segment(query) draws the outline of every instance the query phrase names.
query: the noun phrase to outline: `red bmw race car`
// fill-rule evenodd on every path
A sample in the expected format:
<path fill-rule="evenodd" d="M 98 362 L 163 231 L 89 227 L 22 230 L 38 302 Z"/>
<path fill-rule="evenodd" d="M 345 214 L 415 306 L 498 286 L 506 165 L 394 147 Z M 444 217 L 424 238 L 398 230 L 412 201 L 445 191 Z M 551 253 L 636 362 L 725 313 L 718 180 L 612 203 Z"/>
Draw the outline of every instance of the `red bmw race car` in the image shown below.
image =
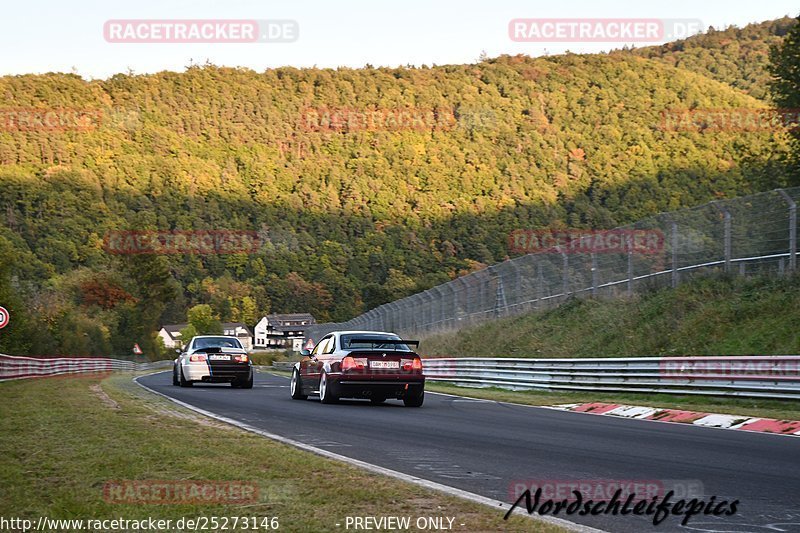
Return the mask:
<path fill-rule="evenodd" d="M 425 379 L 423 375 L 421 357 L 409 346 L 418 346 L 419 342 L 403 340 L 394 333 L 367 331 L 342 331 L 328 334 L 318 342 L 311 352 L 302 351 L 303 359 L 293 367 L 290 390 L 293 399 L 305 399 L 312 394 L 319 394 L 321 402 L 327 404 L 336 402 L 341 398 L 359 398 L 368 399 L 377 405 L 388 399 L 401 399 L 407 407 L 419 407 L 423 405 Z"/>

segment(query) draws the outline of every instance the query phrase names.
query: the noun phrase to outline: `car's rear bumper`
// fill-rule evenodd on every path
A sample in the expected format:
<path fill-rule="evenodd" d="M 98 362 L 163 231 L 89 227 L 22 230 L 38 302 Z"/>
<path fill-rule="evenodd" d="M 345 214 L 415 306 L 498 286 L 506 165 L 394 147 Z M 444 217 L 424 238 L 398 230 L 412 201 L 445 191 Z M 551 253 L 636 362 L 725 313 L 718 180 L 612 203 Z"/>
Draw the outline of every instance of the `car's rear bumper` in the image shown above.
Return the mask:
<path fill-rule="evenodd" d="M 235 365 L 227 365 L 221 366 L 213 365 L 209 368 L 207 364 L 188 364 L 183 366 L 184 378 L 190 381 L 215 382 L 230 382 L 234 380 L 245 380 L 249 378 L 252 372 L 252 366 L 247 364 Z"/>
<path fill-rule="evenodd" d="M 335 388 L 337 397 L 354 397 L 359 398 L 380 396 L 402 398 L 410 389 L 417 390 L 424 388 L 425 377 L 421 375 L 388 375 L 372 376 L 339 374 L 330 376 L 331 382 Z"/>

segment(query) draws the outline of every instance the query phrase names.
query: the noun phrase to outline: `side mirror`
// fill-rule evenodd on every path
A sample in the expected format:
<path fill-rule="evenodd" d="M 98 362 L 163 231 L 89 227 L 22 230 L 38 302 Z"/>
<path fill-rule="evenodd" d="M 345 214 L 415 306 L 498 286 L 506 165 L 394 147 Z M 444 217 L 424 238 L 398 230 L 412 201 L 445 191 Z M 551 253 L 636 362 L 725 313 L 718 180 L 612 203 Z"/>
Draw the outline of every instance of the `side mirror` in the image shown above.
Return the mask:
<path fill-rule="evenodd" d="M 183 353 L 181 352 L 183 351 L 179 348 L 174 350 L 176 351 L 175 352 L 179 354 Z"/>
<path fill-rule="evenodd" d="M 300 352 L 301 356 L 308 357 L 306 356 L 310 356 L 311 353 L 310 350 L 306 349 L 302 349 Z"/>

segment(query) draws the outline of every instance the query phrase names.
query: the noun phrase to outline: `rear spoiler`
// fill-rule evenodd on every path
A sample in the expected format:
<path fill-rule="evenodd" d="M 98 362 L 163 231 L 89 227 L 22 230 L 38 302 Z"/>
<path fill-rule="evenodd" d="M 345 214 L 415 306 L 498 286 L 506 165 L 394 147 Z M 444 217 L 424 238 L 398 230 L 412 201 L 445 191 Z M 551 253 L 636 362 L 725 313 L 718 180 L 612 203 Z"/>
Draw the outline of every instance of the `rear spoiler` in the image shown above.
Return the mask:
<path fill-rule="evenodd" d="M 418 347 L 421 341 L 413 340 L 396 340 L 386 339 L 364 338 L 353 338 L 348 341 L 348 347 L 355 343 L 362 343 L 374 345 L 381 344 L 403 344 Z"/>

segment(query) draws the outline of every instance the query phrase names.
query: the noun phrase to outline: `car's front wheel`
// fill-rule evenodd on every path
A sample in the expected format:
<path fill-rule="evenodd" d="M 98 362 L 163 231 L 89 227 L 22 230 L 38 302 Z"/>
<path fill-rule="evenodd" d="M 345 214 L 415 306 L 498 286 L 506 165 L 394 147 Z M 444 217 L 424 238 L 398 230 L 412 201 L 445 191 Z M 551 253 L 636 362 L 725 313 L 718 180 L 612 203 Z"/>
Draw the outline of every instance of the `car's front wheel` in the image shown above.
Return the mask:
<path fill-rule="evenodd" d="M 303 394 L 302 387 L 302 381 L 298 370 L 295 368 L 292 373 L 290 384 L 290 390 L 292 399 L 299 400 L 303 400 L 307 399 L 307 395 Z"/>
<path fill-rule="evenodd" d="M 329 380 L 326 372 L 323 372 L 320 379 L 319 391 L 321 403 L 328 404 L 332 404 L 338 402 L 338 397 L 336 397 L 332 389 L 332 385 Z"/>

